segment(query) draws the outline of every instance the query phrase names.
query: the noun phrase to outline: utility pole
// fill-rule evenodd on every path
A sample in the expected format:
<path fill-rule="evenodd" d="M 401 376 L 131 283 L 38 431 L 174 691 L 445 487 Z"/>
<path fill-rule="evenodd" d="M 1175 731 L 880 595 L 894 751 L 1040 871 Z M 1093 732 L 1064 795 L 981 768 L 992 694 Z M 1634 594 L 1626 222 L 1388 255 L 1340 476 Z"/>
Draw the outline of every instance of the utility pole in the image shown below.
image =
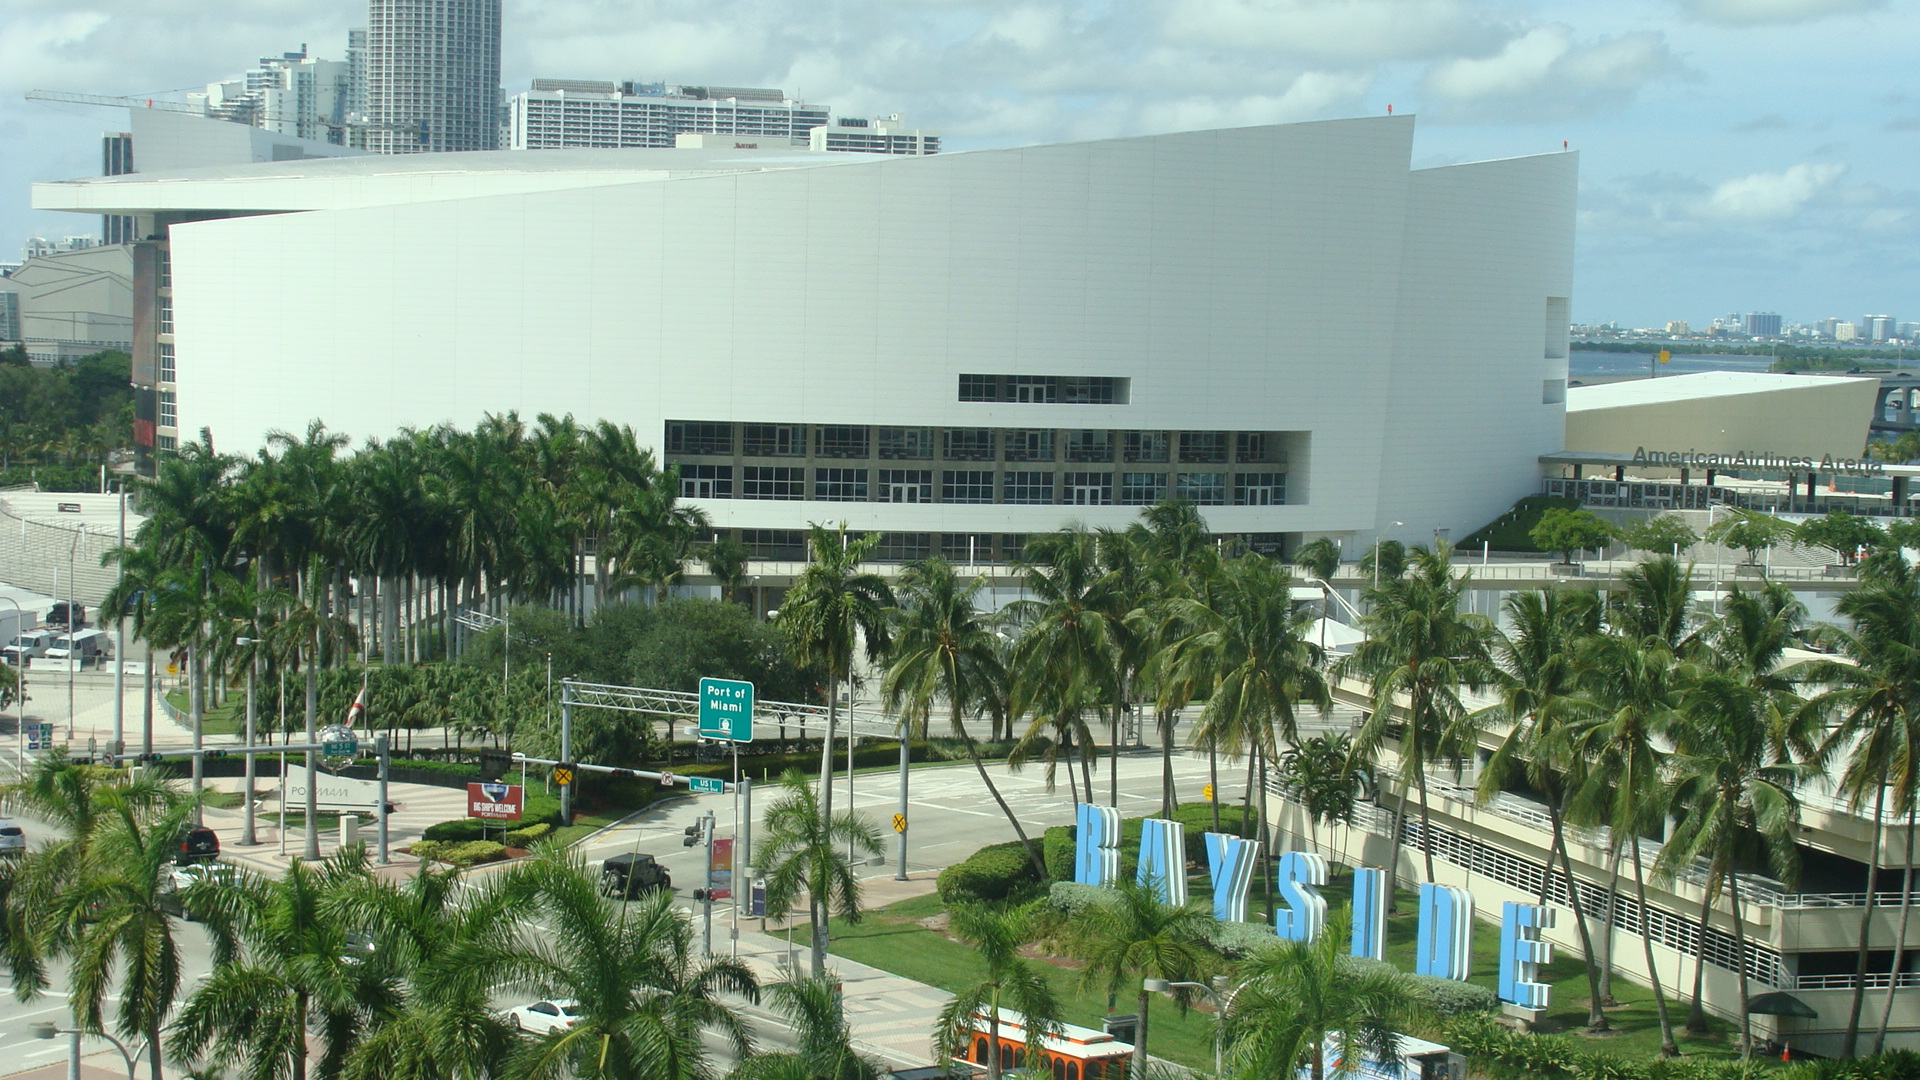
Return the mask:
<path fill-rule="evenodd" d="M 375 745 L 378 762 L 378 788 L 377 799 L 378 843 L 377 864 L 390 865 L 388 808 L 389 790 L 389 737 L 385 732 L 375 737 Z"/>
<path fill-rule="evenodd" d="M 115 613 L 116 638 L 114 646 L 113 733 L 110 751 L 117 759 L 124 749 L 124 671 L 125 649 L 125 617 L 124 607 Z M 118 547 L 124 548 L 126 544 L 126 495 L 123 481 L 119 494 Z M 124 579 L 124 564 L 117 564 L 116 588 Z"/>

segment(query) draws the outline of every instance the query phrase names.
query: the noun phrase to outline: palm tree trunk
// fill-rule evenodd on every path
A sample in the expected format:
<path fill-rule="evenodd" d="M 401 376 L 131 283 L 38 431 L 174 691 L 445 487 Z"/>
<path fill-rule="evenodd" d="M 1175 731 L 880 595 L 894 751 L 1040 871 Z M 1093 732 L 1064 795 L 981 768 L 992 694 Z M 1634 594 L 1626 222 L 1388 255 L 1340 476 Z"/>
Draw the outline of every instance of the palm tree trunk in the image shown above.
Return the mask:
<path fill-rule="evenodd" d="M 1209 802 L 1212 818 L 1212 828 L 1215 833 L 1221 832 L 1221 824 L 1219 810 L 1220 789 L 1219 784 L 1217 743 L 1210 732 L 1207 741 L 1208 747 L 1209 788 L 1210 792 Z"/>
<path fill-rule="evenodd" d="M 1436 881 L 1433 862 L 1432 847 L 1432 831 L 1428 790 L 1425 771 L 1423 767 L 1417 771 L 1416 776 L 1422 822 L 1421 849 L 1424 860 L 1426 880 L 1431 883 Z"/>
<path fill-rule="evenodd" d="M 303 1019 L 296 1035 L 298 1046 L 288 1048 L 288 1055 L 291 1060 L 291 1080 L 306 1080 L 308 1049 L 306 1043 L 305 1019 L 309 1012 L 309 995 L 303 990 L 296 994 L 296 1014 Z"/>
<path fill-rule="evenodd" d="M 201 648 L 190 644 L 188 649 L 189 709 L 194 753 L 191 765 L 191 787 L 193 796 L 197 799 L 201 795 L 204 778 L 204 755 L 199 752 L 203 747 L 204 676 L 201 665 Z M 202 823 L 201 808 L 196 804 L 194 818 L 196 824 Z"/>
<path fill-rule="evenodd" d="M 837 673 L 829 673 L 829 684 L 828 721 L 822 748 L 820 785 L 823 821 L 832 822 L 832 813 L 834 768 L 833 763 L 834 740 L 837 724 L 837 707 L 839 679 Z"/>
<path fill-rule="evenodd" d="M 1093 739 L 1089 728 L 1084 739 L 1076 738 L 1083 783 L 1088 802 L 1092 803 L 1095 798 L 1092 776 L 1093 768 L 1092 764 L 1094 751 Z"/>
<path fill-rule="evenodd" d="M 1889 767 L 1883 766 L 1876 787 L 1871 843 L 1856 959 L 1855 981 L 1842 1057 L 1854 1057 L 1864 1002 L 1869 954 L 1871 920 L 1875 910 L 1876 886 L 1882 847 L 1886 783 Z"/>
<path fill-rule="evenodd" d="M 157 1016 L 147 1033 L 149 1065 L 152 1080 L 164 1080 L 160 1022 Z"/>
<path fill-rule="evenodd" d="M 1878 1056 L 1883 1052 L 1899 981 L 1905 961 L 1905 948 L 1913 895 L 1913 872 L 1916 818 L 1920 818 L 1920 801 L 1916 801 L 1909 809 L 1907 813 L 1901 908 L 1887 998 L 1874 1043 L 1873 1055 Z"/>
<path fill-rule="evenodd" d="M 318 832 L 317 787 L 318 758 L 315 751 L 309 750 L 304 754 L 307 777 L 303 858 L 316 861 L 320 858 Z M 319 632 L 316 627 L 313 656 L 308 657 L 305 666 L 305 739 L 310 746 L 317 741 L 317 727 Z"/>
<path fill-rule="evenodd" d="M 1602 943 L 1603 961 L 1600 970 L 1600 996 L 1603 1007 L 1612 1005 L 1616 1003 L 1611 991 L 1614 949 L 1616 944 L 1616 903 L 1621 875 L 1620 868 L 1624 853 L 1617 841 L 1611 850 L 1609 883 L 1607 893 L 1607 909 L 1603 925 L 1604 939 Z M 1633 838 L 1629 841 L 1635 844 L 1636 858 L 1638 854 L 1637 838 Z"/>
<path fill-rule="evenodd" d="M 1044 862 L 1034 850 L 1018 818 L 1011 810 L 984 767 L 973 738 L 962 722 L 960 705 L 957 699 L 951 705 L 951 717 L 954 730 L 959 733 L 967 750 L 969 757 L 984 785 L 1010 824 L 1038 875 L 1040 881 L 1045 882 L 1048 876 Z"/>
<path fill-rule="evenodd" d="M 1133 1066 L 1128 1073 L 1137 1077 L 1145 1077 L 1148 1058 L 1147 1051 L 1150 995 L 1143 989 L 1138 996 L 1138 1016 L 1137 1039 L 1135 1044 Z"/>
<path fill-rule="evenodd" d="M 1237 831 L 1244 840 L 1250 838 L 1249 828 L 1252 823 L 1252 800 L 1256 775 L 1258 748 L 1256 746 L 1249 749 L 1247 775 L 1243 795 L 1243 809 L 1241 825 Z"/>
<path fill-rule="evenodd" d="M 987 1070 L 988 1080 L 1001 1080 L 1003 1073 L 1001 1063 L 1002 1054 L 999 1044 L 998 1004 L 996 995 L 989 1009 L 987 1051 Z"/>
<path fill-rule="evenodd" d="M 1261 842 L 1261 856 L 1264 862 L 1262 881 L 1266 896 L 1266 923 L 1270 926 L 1275 924 L 1276 891 L 1273 884 L 1275 875 L 1273 854 L 1278 844 L 1278 828 L 1273 829 L 1273 835 L 1269 835 L 1267 811 L 1266 762 L 1264 747 L 1256 747 L 1255 754 L 1258 764 L 1258 774 L 1260 799 L 1256 821 L 1256 834 Z"/>
<path fill-rule="evenodd" d="M 1548 902 L 1549 885 L 1556 852 L 1561 866 L 1583 953 L 1589 962 L 1585 965 L 1590 994 L 1588 1031 L 1603 1032 L 1609 1030 L 1609 1023 L 1603 1009 L 1598 966 L 1592 962 L 1594 955 L 1593 943 L 1568 855 L 1563 824 L 1559 811 L 1557 793 L 1550 791 L 1547 806 L 1552 834 L 1551 849 L 1543 877 L 1540 902 L 1544 905 Z"/>
<path fill-rule="evenodd" d="M 1728 873 L 1729 896 L 1734 928 L 1735 950 L 1734 958 L 1738 976 L 1740 1020 L 1740 1051 L 1743 1059 L 1751 1057 L 1752 1049 L 1749 978 L 1745 966 L 1744 924 L 1741 914 L 1738 877 L 1737 872 L 1730 866 Z"/>
<path fill-rule="evenodd" d="M 1692 998 L 1685 1027 L 1688 1034 L 1695 1037 L 1704 1037 L 1708 1034 L 1703 995 L 1704 970 L 1707 936 L 1712 905 L 1710 889 L 1703 889 L 1703 900 L 1698 929 L 1698 946 Z"/>
<path fill-rule="evenodd" d="M 1110 775 L 1110 798 L 1109 805 L 1117 808 L 1118 782 L 1117 777 L 1118 755 L 1120 747 L 1120 725 L 1122 705 L 1116 702 L 1112 710 L 1110 721 L 1111 737 L 1109 751 Z"/>
<path fill-rule="evenodd" d="M 1172 755 L 1173 751 L 1174 727 L 1172 710 L 1157 710 L 1162 736 L 1162 817 L 1170 818 L 1178 803 L 1174 780 Z"/>
<path fill-rule="evenodd" d="M 813 977 L 818 978 L 824 976 L 828 941 L 828 911 L 825 901 L 810 894 L 809 901 L 812 916 L 811 939 L 811 959 Z"/>
<path fill-rule="evenodd" d="M 1649 980 L 1654 996 L 1661 1034 L 1661 1057 L 1671 1058 L 1679 1056 L 1664 992 L 1658 973 L 1654 955 L 1643 863 L 1639 847 L 1636 842 L 1633 848 L 1634 873 L 1638 906 L 1638 929 L 1642 942 Z M 1613 894 L 1609 894 L 1609 926 L 1612 920 Z"/>

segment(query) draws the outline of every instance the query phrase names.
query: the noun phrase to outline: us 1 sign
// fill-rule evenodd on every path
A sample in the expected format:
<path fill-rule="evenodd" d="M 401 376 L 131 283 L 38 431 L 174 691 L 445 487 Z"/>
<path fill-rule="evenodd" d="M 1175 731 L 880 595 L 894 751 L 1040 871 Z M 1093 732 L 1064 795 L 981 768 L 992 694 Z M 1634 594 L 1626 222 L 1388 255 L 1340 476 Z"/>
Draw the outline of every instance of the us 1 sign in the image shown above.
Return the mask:
<path fill-rule="evenodd" d="M 737 742 L 749 742 L 753 739 L 752 722 L 754 686 L 751 682 L 709 678 L 701 678 L 699 685 L 698 723 L 700 736 L 706 738 Z"/>

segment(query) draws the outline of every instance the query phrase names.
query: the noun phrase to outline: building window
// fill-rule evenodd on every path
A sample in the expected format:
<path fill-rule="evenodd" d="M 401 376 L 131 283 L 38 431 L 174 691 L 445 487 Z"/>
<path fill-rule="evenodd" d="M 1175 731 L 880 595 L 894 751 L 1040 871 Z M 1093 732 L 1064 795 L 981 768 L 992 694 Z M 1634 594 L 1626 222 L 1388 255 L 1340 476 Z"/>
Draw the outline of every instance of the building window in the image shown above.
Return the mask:
<path fill-rule="evenodd" d="M 989 471 L 945 471 L 942 476 L 941 501 L 945 503 L 992 503 L 994 499 L 994 474 Z"/>
<path fill-rule="evenodd" d="M 814 498 L 821 501 L 865 501 L 868 497 L 867 469 L 821 468 L 815 470 Z"/>
<path fill-rule="evenodd" d="M 799 425 L 745 424 L 742 428 L 744 454 L 748 456 L 804 456 L 806 447 L 805 427 Z"/>
<path fill-rule="evenodd" d="M 1124 461 L 1131 463 L 1166 463 L 1169 459 L 1169 435 L 1165 432 L 1129 432 L 1125 434 L 1123 451 Z"/>
<path fill-rule="evenodd" d="M 1049 429 L 1012 429 L 1005 432 L 1005 460 L 1012 462 L 1050 462 L 1054 460 L 1054 432 Z"/>
<path fill-rule="evenodd" d="M 176 393 L 172 391 L 160 391 L 158 395 L 158 415 L 157 422 L 158 426 L 178 428 Z"/>
<path fill-rule="evenodd" d="M 804 470 L 797 467 L 775 467 L 745 466 L 741 496 L 746 499 L 800 500 L 804 497 Z"/>
<path fill-rule="evenodd" d="M 883 427 L 879 429 L 879 456 L 884 459 L 915 460 L 930 460 L 933 456 L 933 443 L 931 428 Z"/>
<path fill-rule="evenodd" d="M 733 467 L 729 465 L 682 464 L 678 466 L 680 496 L 684 498 L 733 498 Z"/>
<path fill-rule="evenodd" d="M 1130 472 L 1122 474 L 1120 500 L 1122 505 L 1152 505 L 1165 501 L 1167 490 L 1167 474 L 1151 472 Z"/>
<path fill-rule="evenodd" d="M 1199 463 L 1216 464 L 1225 463 L 1227 459 L 1227 434 L 1219 432 L 1186 432 L 1181 434 L 1179 460 L 1183 463 Z"/>
<path fill-rule="evenodd" d="M 1023 374 L 961 374 L 959 378 L 959 400 L 966 402 L 1064 403 L 1071 404 L 1127 404 L 1130 396 L 1130 379 L 1111 377 L 1033 375 Z"/>
<path fill-rule="evenodd" d="M 766 560 L 791 561 L 804 560 L 807 556 L 805 535 L 799 531 L 789 530 L 742 530 L 740 535 L 742 544 L 750 558 Z"/>
<path fill-rule="evenodd" d="M 1059 382 L 1056 378 L 1044 376 L 1012 376 L 1009 380 L 1012 401 L 1030 403 L 1056 403 L 1059 399 Z"/>
<path fill-rule="evenodd" d="M 942 534 L 940 538 L 941 557 L 952 563 L 968 565 L 992 561 L 992 534 Z"/>
<path fill-rule="evenodd" d="M 995 460 L 995 430 L 983 428 L 949 429 L 943 432 L 943 455 L 947 460 L 990 461 Z"/>
<path fill-rule="evenodd" d="M 173 310 L 170 296 L 162 296 L 157 299 L 157 306 L 159 327 L 157 333 L 170 335 L 174 332 L 173 321 Z"/>
<path fill-rule="evenodd" d="M 1284 504 L 1286 500 L 1285 493 L 1286 474 L 1274 472 L 1236 473 L 1234 477 L 1234 505 L 1254 505 L 1259 506 Z"/>
<path fill-rule="evenodd" d="M 159 252 L 159 289 L 171 289 L 171 266 L 170 249 L 162 247 Z"/>
<path fill-rule="evenodd" d="M 959 400 L 963 402 L 984 402 L 998 400 L 998 376 L 971 374 L 962 374 L 959 378 Z"/>
<path fill-rule="evenodd" d="M 1024 545 L 1027 538 L 1027 534 L 1002 534 L 1000 540 L 1000 549 L 1002 560 L 1009 562 L 1016 562 L 1024 558 Z"/>
<path fill-rule="evenodd" d="M 876 494 L 876 501 L 898 503 L 919 503 L 932 502 L 933 474 L 932 470 L 906 470 L 884 469 L 879 471 L 879 482 Z"/>
<path fill-rule="evenodd" d="M 869 429 L 863 426 L 822 426 L 816 430 L 815 456 L 829 458 L 866 458 L 869 452 Z"/>
<path fill-rule="evenodd" d="M 931 535 L 926 533 L 882 533 L 873 553 L 873 557 L 882 561 L 909 561 L 926 559 L 932 554 Z"/>
<path fill-rule="evenodd" d="M 1236 451 L 1236 460 L 1242 463 L 1270 463 L 1279 461 L 1279 439 L 1276 434 L 1264 432 L 1240 432 L 1235 435 Z"/>
<path fill-rule="evenodd" d="M 1110 505 L 1113 501 L 1113 473 L 1069 473 L 1064 477 L 1066 502 L 1075 505 Z"/>
<path fill-rule="evenodd" d="M 1104 463 L 1113 461 L 1113 445 L 1111 432 L 1103 430 L 1075 430 L 1067 433 L 1066 460 L 1070 462 Z"/>
<path fill-rule="evenodd" d="M 156 449 L 164 451 L 171 451 L 177 449 L 177 440 L 176 436 L 168 435 L 158 435 L 156 438 Z"/>
<path fill-rule="evenodd" d="M 177 381 L 176 374 L 176 367 L 175 346 L 171 343 L 160 343 L 158 347 L 159 359 L 159 381 L 163 383 L 172 383 Z"/>
<path fill-rule="evenodd" d="M 1010 504 L 1054 504 L 1054 474 L 1050 472 L 1008 472 L 1004 476 L 1003 501 Z"/>
<path fill-rule="evenodd" d="M 1176 479 L 1176 494 L 1178 498 L 1197 505 L 1224 505 L 1227 501 L 1227 475 L 1222 473 L 1179 473 Z"/>
<path fill-rule="evenodd" d="M 733 452 L 733 427 L 728 423 L 668 421 L 666 428 L 666 450 L 670 454 L 717 456 L 731 456 Z"/>

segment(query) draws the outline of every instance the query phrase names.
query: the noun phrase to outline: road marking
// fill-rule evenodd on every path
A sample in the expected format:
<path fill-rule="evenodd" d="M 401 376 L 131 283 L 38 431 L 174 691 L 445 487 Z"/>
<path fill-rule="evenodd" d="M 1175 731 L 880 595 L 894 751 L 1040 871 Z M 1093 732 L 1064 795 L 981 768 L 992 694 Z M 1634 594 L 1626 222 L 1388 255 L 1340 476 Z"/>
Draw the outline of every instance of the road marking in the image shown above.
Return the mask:
<path fill-rule="evenodd" d="M 60 1045 L 37 1051 L 30 1052 L 22 1055 L 25 1058 L 34 1058 L 48 1056 L 54 1054 L 62 1054 L 66 1053 L 70 1050 L 70 1046 Z"/>

